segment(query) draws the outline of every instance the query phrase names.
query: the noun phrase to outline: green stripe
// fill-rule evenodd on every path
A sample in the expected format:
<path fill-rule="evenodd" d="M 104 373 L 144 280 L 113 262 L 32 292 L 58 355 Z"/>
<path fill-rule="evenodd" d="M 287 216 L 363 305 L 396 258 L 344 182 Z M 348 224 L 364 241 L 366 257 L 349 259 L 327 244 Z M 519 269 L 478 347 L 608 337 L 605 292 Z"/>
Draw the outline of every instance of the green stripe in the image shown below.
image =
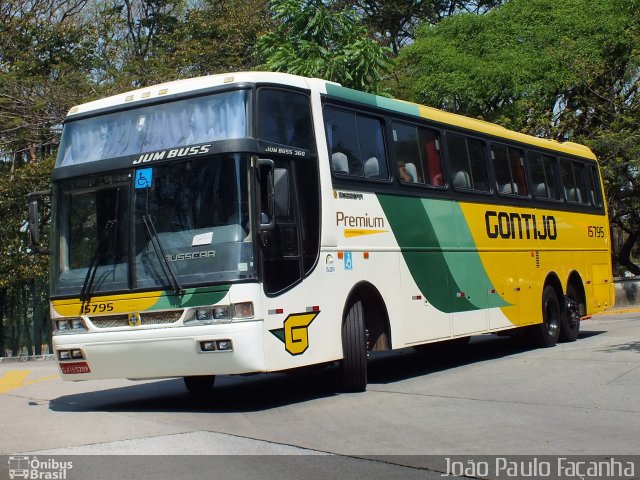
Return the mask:
<path fill-rule="evenodd" d="M 329 96 L 337 97 L 343 99 L 389 110 L 409 115 L 420 116 L 419 105 L 412 104 L 363 92 L 332 84 L 326 84 L 326 89 Z"/>
<path fill-rule="evenodd" d="M 464 216 L 457 202 L 386 195 L 377 195 L 381 204 L 409 270 L 418 287 L 427 300 L 439 310 L 447 313 L 468 311 L 509 305 L 500 296 L 488 294 L 494 287 L 483 266 Z"/>
<path fill-rule="evenodd" d="M 230 285 L 221 285 L 221 286 L 198 288 L 193 288 L 185 289 L 184 294 L 177 294 L 165 292 L 149 310 L 157 310 L 203 306 L 216 304 L 223 299 L 230 289 Z"/>

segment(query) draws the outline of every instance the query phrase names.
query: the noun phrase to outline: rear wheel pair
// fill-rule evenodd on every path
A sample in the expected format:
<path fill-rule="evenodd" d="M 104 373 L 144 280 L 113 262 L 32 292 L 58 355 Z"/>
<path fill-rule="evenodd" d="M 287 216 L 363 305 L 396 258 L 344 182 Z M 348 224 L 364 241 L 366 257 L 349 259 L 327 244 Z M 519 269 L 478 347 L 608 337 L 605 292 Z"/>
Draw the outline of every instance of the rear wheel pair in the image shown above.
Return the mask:
<path fill-rule="evenodd" d="M 543 291 L 542 300 L 542 309 L 543 323 L 530 327 L 530 338 L 534 345 L 545 348 L 554 346 L 559 340 L 568 342 L 576 340 L 579 332 L 580 324 L 580 298 L 573 284 L 568 287 L 566 299 L 564 305 L 561 303 L 556 290 L 550 285 L 546 285 Z"/>

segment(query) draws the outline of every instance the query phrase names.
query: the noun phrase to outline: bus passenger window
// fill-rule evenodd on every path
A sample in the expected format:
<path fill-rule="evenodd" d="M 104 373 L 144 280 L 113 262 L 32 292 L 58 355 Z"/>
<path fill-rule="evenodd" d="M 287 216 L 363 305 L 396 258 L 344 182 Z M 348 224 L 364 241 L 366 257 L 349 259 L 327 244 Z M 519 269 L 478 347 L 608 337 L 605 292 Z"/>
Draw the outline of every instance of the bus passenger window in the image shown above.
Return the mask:
<path fill-rule="evenodd" d="M 388 179 L 388 171 L 383 134 L 382 125 L 380 121 L 374 118 L 329 107 L 325 107 L 324 111 L 327 140 L 331 162 L 331 167 L 334 174 L 361 177 L 369 179 Z"/>
<path fill-rule="evenodd" d="M 401 183 L 412 183 L 425 184 L 433 186 L 444 186 L 444 180 L 440 150 L 439 132 L 413 125 L 396 122 L 392 122 L 393 146 L 398 166 L 398 177 Z"/>
<path fill-rule="evenodd" d="M 421 149 L 423 156 L 424 171 L 426 172 L 426 184 L 434 186 L 445 186 L 440 149 L 440 137 L 438 132 L 428 129 L 419 128 L 419 133 Z"/>
<path fill-rule="evenodd" d="M 590 202 L 593 206 L 600 207 L 602 206 L 602 196 L 600 184 L 600 180 L 597 168 L 594 166 L 590 166 L 587 170 L 587 184 L 589 191 L 589 198 Z"/>
<path fill-rule="evenodd" d="M 558 183 L 558 176 L 555 157 L 548 156 L 537 152 L 528 151 L 528 155 L 530 172 L 532 183 L 532 191 L 536 199 L 544 199 L 557 200 L 561 198 Z"/>
<path fill-rule="evenodd" d="M 524 154 L 521 150 L 510 147 L 492 144 L 491 151 L 494 162 L 494 169 L 496 180 L 496 186 L 498 193 L 506 195 L 517 195 L 524 196 L 528 195 L 524 164 Z"/>
<path fill-rule="evenodd" d="M 480 140 L 465 137 L 461 135 L 448 133 L 447 136 L 447 143 L 454 188 L 459 189 L 471 189 L 486 192 L 490 191 L 488 180 L 487 170 L 484 152 L 484 142 Z"/>
<path fill-rule="evenodd" d="M 392 125 L 393 147 L 398 168 L 398 177 L 401 183 L 423 183 L 422 163 L 420 159 L 420 152 L 418 138 L 418 130 L 416 126 L 395 122 Z"/>
<path fill-rule="evenodd" d="M 561 159 L 561 176 L 566 200 L 571 203 L 588 204 L 589 200 L 586 194 L 585 171 L 585 167 L 582 163 L 565 159 Z"/>

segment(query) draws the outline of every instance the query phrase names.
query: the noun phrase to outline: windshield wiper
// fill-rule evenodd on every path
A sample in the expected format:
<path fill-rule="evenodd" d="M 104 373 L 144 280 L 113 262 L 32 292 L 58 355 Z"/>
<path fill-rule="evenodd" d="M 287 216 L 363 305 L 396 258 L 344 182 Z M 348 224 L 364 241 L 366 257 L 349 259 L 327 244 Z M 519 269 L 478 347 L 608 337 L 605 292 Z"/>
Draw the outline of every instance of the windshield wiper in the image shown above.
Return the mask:
<path fill-rule="evenodd" d="M 104 232 L 99 242 L 83 283 L 80 295 L 80 300 L 83 302 L 88 302 L 91 297 L 91 292 L 98 267 L 100 257 L 103 255 L 109 242 L 108 241 L 112 233 L 115 229 L 117 222 L 116 220 L 108 220 L 105 224 Z"/>
<path fill-rule="evenodd" d="M 184 291 L 177 278 L 173 269 L 167 260 L 164 250 L 159 240 L 155 226 L 151 216 L 147 213 L 141 217 L 145 226 L 152 245 L 164 274 L 167 279 L 168 280 L 173 291 L 178 294 L 182 294 Z"/>

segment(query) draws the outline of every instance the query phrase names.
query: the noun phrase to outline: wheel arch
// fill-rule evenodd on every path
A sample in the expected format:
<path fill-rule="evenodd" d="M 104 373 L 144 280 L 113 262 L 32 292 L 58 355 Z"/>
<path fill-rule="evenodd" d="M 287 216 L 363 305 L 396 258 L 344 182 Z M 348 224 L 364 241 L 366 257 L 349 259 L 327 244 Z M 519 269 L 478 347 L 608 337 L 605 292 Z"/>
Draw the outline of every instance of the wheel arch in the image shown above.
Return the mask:
<path fill-rule="evenodd" d="M 547 276 L 543 285 L 543 289 L 548 285 L 552 286 L 556 292 L 559 301 L 561 302 L 564 297 L 564 291 L 559 276 L 554 272 L 550 272 Z"/>
<path fill-rule="evenodd" d="M 582 316 L 585 315 L 587 310 L 587 302 L 586 293 L 583 280 L 580 274 L 574 269 L 569 275 L 567 282 L 567 287 L 565 291 L 568 292 L 570 287 L 573 286 L 580 297 L 580 299 L 583 303 L 584 307 L 584 312 L 580 312 Z"/>
<path fill-rule="evenodd" d="M 349 308 L 354 302 L 361 301 L 363 306 L 365 327 L 367 331 L 369 344 L 368 349 L 371 351 L 390 350 L 392 343 L 389 317 L 387 308 L 382 296 L 377 288 L 369 282 L 361 281 L 355 285 L 349 293 L 345 304 L 343 308 L 342 323 L 344 323 Z"/>

